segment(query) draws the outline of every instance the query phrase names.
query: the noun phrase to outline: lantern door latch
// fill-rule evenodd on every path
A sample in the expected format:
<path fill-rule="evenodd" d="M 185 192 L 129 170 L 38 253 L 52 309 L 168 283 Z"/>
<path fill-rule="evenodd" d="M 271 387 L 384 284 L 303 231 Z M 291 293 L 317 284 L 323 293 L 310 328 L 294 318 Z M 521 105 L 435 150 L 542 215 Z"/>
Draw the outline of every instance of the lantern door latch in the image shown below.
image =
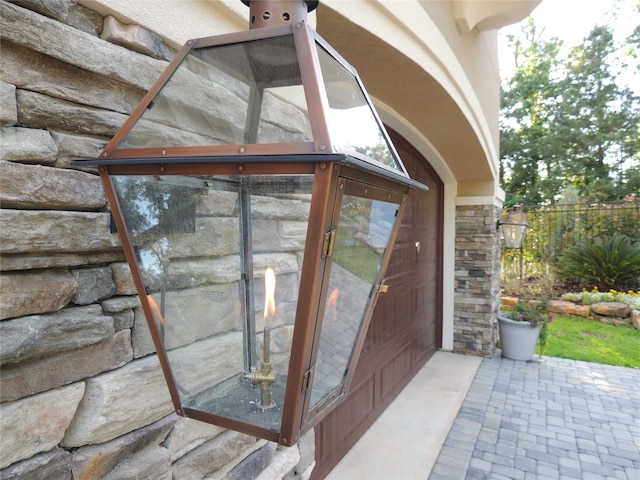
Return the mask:
<path fill-rule="evenodd" d="M 324 234 L 324 239 L 322 251 L 322 256 L 323 258 L 327 257 L 332 256 L 334 248 L 336 233 L 335 229 Z"/>
<path fill-rule="evenodd" d="M 304 374 L 302 386 L 302 390 L 305 391 L 310 390 L 312 386 L 314 374 L 314 369 L 312 368 L 309 370 Z"/>
<path fill-rule="evenodd" d="M 381 293 L 387 293 L 389 288 L 389 286 L 384 283 L 384 281 L 380 284 L 375 286 L 373 290 L 372 291 L 374 295 L 374 299 L 373 301 L 374 309 L 377 304 L 377 302 Z"/>
<path fill-rule="evenodd" d="M 386 283 L 385 285 L 384 280 L 381 284 L 377 285 L 373 288 L 377 298 L 381 293 L 387 293 L 389 289 L 389 287 Z"/>

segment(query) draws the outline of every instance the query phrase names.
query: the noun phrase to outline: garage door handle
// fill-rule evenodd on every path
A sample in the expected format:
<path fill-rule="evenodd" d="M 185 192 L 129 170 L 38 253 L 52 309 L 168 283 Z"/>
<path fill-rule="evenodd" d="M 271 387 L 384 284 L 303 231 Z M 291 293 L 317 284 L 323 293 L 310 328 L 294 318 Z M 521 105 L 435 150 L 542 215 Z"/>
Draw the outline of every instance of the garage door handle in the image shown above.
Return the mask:
<path fill-rule="evenodd" d="M 416 249 L 419 254 L 420 250 L 421 245 L 419 241 L 416 241 L 415 244 Z"/>

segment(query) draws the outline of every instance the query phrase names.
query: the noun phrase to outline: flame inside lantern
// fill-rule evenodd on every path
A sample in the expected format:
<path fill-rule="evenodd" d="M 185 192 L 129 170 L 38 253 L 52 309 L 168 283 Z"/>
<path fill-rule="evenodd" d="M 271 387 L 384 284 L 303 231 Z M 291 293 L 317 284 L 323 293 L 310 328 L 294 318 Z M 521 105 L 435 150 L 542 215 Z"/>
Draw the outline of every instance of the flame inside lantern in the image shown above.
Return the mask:
<path fill-rule="evenodd" d="M 265 297 L 264 320 L 266 321 L 275 314 L 275 290 L 276 282 L 275 271 L 270 267 L 265 270 Z"/>

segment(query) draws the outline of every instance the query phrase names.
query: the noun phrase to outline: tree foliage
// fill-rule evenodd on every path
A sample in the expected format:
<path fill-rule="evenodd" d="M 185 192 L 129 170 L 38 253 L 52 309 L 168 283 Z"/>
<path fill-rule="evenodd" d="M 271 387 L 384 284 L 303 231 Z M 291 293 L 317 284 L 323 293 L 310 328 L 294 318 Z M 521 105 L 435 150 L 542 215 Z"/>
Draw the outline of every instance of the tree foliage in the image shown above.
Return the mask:
<path fill-rule="evenodd" d="M 572 200 L 611 201 L 638 194 L 640 185 L 640 97 L 620 80 L 625 73 L 629 74 L 629 64 L 640 41 L 640 27 L 620 46 L 616 45 L 611 29 L 606 26 L 595 26 L 581 44 L 573 48 L 563 57 L 562 42 L 556 38 L 543 40 L 533 20 L 529 19 L 521 37 L 509 39 L 515 53 L 516 67 L 514 75 L 503 83 L 501 113 L 501 178 L 507 194 L 507 205 L 520 204 L 528 205 L 553 204 L 563 197 L 572 196 Z"/>

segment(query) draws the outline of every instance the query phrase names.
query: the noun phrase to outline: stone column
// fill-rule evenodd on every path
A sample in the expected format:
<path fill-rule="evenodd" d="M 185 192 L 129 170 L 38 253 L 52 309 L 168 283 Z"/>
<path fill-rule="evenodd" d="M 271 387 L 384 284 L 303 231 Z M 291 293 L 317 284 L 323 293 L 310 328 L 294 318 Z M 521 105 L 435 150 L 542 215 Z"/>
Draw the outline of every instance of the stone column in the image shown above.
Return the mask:
<path fill-rule="evenodd" d="M 497 337 L 496 315 L 499 309 L 500 285 L 500 238 L 496 228 L 496 221 L 500 213 L 500 208 L 493 205 L 465 205 L 456 207 L 456 227 L 454 333 L 454 352 L 483 356 L 493 356 Z"/>

